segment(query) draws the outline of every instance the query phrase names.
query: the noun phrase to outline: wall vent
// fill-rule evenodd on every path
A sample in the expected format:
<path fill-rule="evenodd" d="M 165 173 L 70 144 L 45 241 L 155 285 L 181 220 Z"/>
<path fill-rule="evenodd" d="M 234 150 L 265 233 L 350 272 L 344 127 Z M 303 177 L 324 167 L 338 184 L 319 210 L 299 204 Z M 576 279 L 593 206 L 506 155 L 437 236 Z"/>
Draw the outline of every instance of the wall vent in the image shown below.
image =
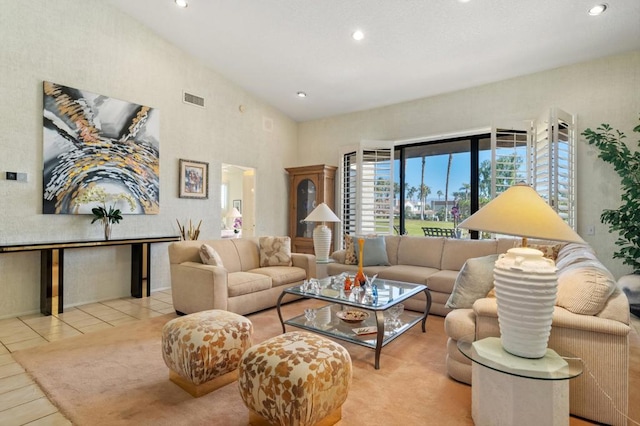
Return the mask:
<path fill-rule="evenodd" d="M 197 106 L 203 108 L 205 107 L 205 99 L 202 97 L 188 93 L 189 92 L 183 92 L 183 102 L 189 104 Z"/>

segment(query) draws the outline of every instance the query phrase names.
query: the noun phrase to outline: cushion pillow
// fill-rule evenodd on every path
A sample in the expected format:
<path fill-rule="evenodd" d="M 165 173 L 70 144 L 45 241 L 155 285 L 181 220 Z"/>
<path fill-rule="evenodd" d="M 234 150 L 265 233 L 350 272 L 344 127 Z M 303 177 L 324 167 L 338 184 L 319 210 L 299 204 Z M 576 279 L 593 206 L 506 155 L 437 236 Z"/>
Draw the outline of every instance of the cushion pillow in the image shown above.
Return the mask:
<path fill-rule="evenodd" d="M 495 262 L 498 258 L 498 254 L 468 259 L 464 264 L 457 277 L 451 294 L 445 306 L 452 309 L 465 308 L 472 308 L 474 302 L 478 299 L 486 297 L 494 285 L 493 271 Z"/>
<path fill-rule="evenodd" d="M 355 251 L 355 244 L 354 239 L 350 234 L 345 234 L 344 238 L 346 255 L 345 253 L 345 264 L 350 265 L 355 265 L 358 263 Z"/>
<path fill-rule="evenodd" d="M 588 315 L 597 315 L 603 308 L 616 287 L 616 282 L 611 273 L 595 262 L 591 261 L 585 261 L 579 264 L 571 266 L 559 272 L 558 277 L 558 289 L 556 305 L 557 305 L 577 314 Z"/>
<path fill-rule="evenodd" d="M 291 240 L 289 236 L 279 237 L 274 237 L 259 237 L 260 257 L 260 267 L 277 266 L 292 266 L 291 251 Z"/>
<path fill-rule="evenodd" d="M 223 267 L 223 263 L 221 258 L 217 252 L 214 248 L 207 244 L 203 244 L 200 248 L 200 255 L 201 259 L 204 264 Z"/>
<path fill-rule="evenodd" d="M 561 249 L 565 244 L 563 243 L 559 243 L 557 244 L 527 244 L 527 248 L 536 249 L 543 253 L 543 257 L 551 259 L 555 262 Z M 521 247 L 522 245 L 521 243 L 516 246 Z"/>
<path fill-rule="evenodd" d="M 363 266 L 390 266 L 386 249 L 386 245 L 384 236 L 378 236 L 376 237 L 370 237 L 364 238 L 363 255 Z M 359 248 L 359 244 L 355 243 L 355 248 L 357 260 L 361 256 Z"/>

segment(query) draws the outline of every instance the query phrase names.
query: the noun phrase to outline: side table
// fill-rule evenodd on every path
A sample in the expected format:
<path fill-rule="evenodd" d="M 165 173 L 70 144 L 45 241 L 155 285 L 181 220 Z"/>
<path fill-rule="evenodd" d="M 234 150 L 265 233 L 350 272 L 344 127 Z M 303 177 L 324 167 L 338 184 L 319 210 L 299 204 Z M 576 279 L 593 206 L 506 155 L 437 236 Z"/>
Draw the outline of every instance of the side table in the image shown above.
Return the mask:
<path fill-rule="evenodd" d="M 472 416 L 476 426 L 505 424 L 565 426 L 569 424 L 569 379 L 579 376 L 582 372 L 582 361 L 574 357 L 564 358 L 549 348 L 544 357 L 537 359 L 522 358 L 508 353 L 503 349 L 499 338 L 491 337 L 473 342 L 471 338 L 458 340 L 458 349 L 473 362 L 472 371 Z"/>
<path fill-rule="evenodd" d="M 325 261 L 319 260 L 316 259 L 316 277 L 314 277 L 319 279 L 328 277 L 327 266 L 328 264 L 336 262 L 332 259 L 329 259 Z"/>

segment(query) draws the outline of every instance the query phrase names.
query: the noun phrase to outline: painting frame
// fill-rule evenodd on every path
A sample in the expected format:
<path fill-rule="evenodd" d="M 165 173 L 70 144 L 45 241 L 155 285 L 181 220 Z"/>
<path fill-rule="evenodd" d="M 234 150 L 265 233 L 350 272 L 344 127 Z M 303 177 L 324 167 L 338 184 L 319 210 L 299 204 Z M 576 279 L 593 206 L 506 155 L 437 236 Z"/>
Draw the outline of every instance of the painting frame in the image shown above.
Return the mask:
<path fill-rule="evenodd" d="M 209 187 L 209 163 L 195 160 L 179 159 L 179 198 L 200 199 L 208 199 Z"/>
<path fill-rule="evenodd" d="M 232 201 L 232 207 L 237 209 L 240 214 L 242 214 L 242 200 L 238 199 Z"/>

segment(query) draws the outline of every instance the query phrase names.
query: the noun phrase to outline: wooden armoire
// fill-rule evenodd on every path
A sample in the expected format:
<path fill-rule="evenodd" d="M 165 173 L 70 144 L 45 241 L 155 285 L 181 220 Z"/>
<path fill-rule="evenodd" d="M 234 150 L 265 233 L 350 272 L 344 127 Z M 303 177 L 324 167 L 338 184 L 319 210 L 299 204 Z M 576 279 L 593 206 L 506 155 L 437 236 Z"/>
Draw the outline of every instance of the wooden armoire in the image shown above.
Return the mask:
<path fill-rule="evenodd" d="M 326 165 L 311 165 L 313 166 L 295 167 L 285 169 L 289 174 L 290 185 L 289 190 L 289 235 L 292 241 L 292 252 L 314 254 L 313 241 L 313 231 L 317 223 L 303 222 L 316 206 L 324 202 L 335 214 L 335 174 L 338 167 Z M 325 223 L 334 232 L 334 223 Z M 332 243 L 330 252 L 333 252 L 334 248 Z"/>

